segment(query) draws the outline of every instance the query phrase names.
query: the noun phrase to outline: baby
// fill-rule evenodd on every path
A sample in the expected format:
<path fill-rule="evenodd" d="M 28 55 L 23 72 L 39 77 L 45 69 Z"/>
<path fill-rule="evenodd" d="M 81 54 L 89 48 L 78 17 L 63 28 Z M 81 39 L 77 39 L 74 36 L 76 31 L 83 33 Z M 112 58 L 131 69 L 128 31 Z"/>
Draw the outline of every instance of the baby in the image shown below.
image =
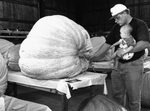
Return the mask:
<path fill-rule="evenodd" d="M 132 37 L 131 33 L 133 29 L 132 28 L 129 24 L 125 25 L 120 28 L 120 33 L 121 39 L 117 42 L 112 45 L 111 48 L 116 47 L 114 46 L 119 45 L 120 48 L 123 49 L 125 54 L 123 55 L 122 59 L 127 60 L 131 59 L 133 57 L 134 53 L 127 53 L 130 52 L 132 50 L 136 43 L 135 39 Z M 115 59 L 115 69 L 117 69 L 118 65 L 118 61 L 119 57 L 118 59 L 117 54 L 118 49 L 116 52 L 114 52 L 113 56 L 112 54 L 112 59 Z M 131 39 L 129 40 L 132 41 L 130 45 L 128 45 L 126 41 L 127 39 Z"/>

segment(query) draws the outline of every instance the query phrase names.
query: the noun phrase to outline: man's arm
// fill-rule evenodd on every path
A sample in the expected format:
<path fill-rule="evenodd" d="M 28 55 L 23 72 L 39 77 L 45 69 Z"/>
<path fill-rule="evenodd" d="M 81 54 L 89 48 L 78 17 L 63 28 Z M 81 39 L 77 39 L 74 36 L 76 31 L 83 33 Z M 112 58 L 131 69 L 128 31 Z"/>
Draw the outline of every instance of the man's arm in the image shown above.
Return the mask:
<path fill-rule="evenodd" d="M 136 43 L 136 44 L 131 51 L 128 52 L 130 53 L 134 53 L 145 49 L 148 48 L 149 44 L 149 42 L 147 41 L 140 41 Z M 124 49 L 119 49 L 117 52 L 117 56 L 120 57 L 121 57 L 125 54 L 123 50 Z"/>
<path fill-rule="evenodd" d="M 90 57 L 90 62 L 98 61 L 98 60 L 102 58 L 105 53 L 109 50 L 111 45 L 110 45 L 106 43 L 104 43 L 94 55 Z"/>
<path fill-rule="evenodd" d="M 144 22 L 140 22 L 136 25 L 138 25 L 138 27 L 136 31 L 138 32 L 136 32 L 137 34 L 137 42 L 135 46 L 134 47 L 130 52 L 133 52 L 134 53 L 145 49 L 149 47 L 148 46 L 150 40 L 148 28 L 146 23 Z"/>
<path fill-rule="evenodd" d="M 149 42 L 147 41 L 140 41 L 136 43 L 136 44 L 130 52 L 133 53 L 143 50 L 149 47 Z"/>
<path fill-rule="evenodd" d="M 124 54 L 129 53 L 133 48 L 133 46 L 130 46 L 124 50 Z"/>

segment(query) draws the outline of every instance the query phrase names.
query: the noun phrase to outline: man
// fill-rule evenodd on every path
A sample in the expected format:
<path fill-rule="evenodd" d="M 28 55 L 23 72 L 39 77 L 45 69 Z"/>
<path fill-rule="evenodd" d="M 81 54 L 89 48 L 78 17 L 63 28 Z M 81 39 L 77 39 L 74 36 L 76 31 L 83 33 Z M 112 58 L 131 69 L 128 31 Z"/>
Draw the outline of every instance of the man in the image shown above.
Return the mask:
<path fill-rule="evenodd" d="M 112 45 L 120 39 L 121 39 L 120 35 L 120 31 L 121 26 L 123 26 L 127 24 L 130 24 L 133 28 L 133 30 L 131 34 L 134 38 L 135 39 L 137 44 L 134 47 L 130 52 L 130 53 L 134 53 L 134 55 L 131 59 L 127 60 L 125 60 L 121 58 L 125 53 L 122 49 L 118 49 L 118 46 L 115 47 L 115 50 L 119 50 L 117 53 L 118 58 L 119 56 L 119 61 L 117 70 L 113 70 L 111 75 L 112 85 L 113 97 L 117 102 L 122 104 L 122 105 L 126 104 L 124 102 L 125 93 L 128 98 L 129 98 L 128 103 L 129 111 L 141 111 L 141 86 L 142 82 L 143 66 L 143 61 L 144 49 L 148 47 L 149 43 L 149 35 L 148 28 L 145 22 L 136 18 L 135 18 L 130 15 L 130 11 L 125 5 L 121 4 L 116 4 L 115 6 L 110 9 L 112 17 L 110 18 L 113 19 L 114 19 L 116 24 L 114 26 L 109 34 L 106 38 L 106 41 L 93 57 L 91 57 L 91 62 L 96 61 L 102 57 L 109 49 L 111 45 Z M 128 40 L 128 44 L 130 44 L 130 40 Z"/>

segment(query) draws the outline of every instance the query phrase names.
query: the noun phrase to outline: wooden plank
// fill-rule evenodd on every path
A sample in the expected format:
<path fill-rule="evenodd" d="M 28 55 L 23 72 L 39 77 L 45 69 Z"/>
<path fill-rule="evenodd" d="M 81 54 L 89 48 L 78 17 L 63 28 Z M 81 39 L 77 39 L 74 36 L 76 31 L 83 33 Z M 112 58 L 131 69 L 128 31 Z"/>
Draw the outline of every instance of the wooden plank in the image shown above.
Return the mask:
<path fill-rule="evenodd" d="M 16 29 L 26 30 L 30 30 L 35 22 L 39 19 L 38 10 L 38 8 L 37 7 L 33 7 L 21 4 L 16 4 L 16 0 L 15 2 L 5 2 L 1 3 L 4 5 L 2 5 L 3 9 L 3 17 L 0 17 L 0 20 L 4 22 L 2 26 L 5 29 L 14 29 L 18 28 Z M 27 26 L 24 25 L 26 24 Z"/>
<path fill-rule="evenodd" d="M 128 4 L 132 4 L 139 3 L 139 0 L 125 0 L 125 2 L 128 6 Z"/>
<path fill-rule="evenodd" d="M 3 15 L 3 2 L 0 1 L 0 16 L 2 19 Z"/>
<path fill-rule="evenodd" d="M 6 18 L 11 18 L 12 14 L 11 16 L 12 11 L 11 8 L 11 4 L 9 3 L 3 2 L 3 17 Z"/>
<path fill-rule="evenodd" d="M 38 0 L 0 0 L 0 1 L 8 3 L 16 4 L 20 5 L 24 5 L 34 7 L 38 7 Z"/>
<path fill-rule="evenodd" d="M 138 6 L 134 6 L 136 7 L 132 7 L 128 8 L 130 9 L 130 14 L 134 17 L 140 18 L 138 17 L 140 16 L 139 13 Z"/>
<path fill-rule="evenodd" d="M 140 6 L 140 15 L 141 19 L 145 19 L 150 17 L 150 5 L 146 5 L 144 6 Z"/>
<path fill-rule="evenodd" d="M 0 30 L 0 34 L 3 34 L 1 33 L 6 34 L 12 35 L 15 34 L 22 34 L 26 35 L 30 32 L 28 31 L 18 31 L 14 30 L 16 31 L 10 30 Z"/>
<path fill-rule="evenodd" d="M 54 9 L 55 7 L 56 9 L 56 0 L 45 0 L 45 7 L 50 7 Z"/>
<path fill-rule="evenodd" d="M 140 0 L 140 3 L 145 2 L 150 2 L 150 0 Z"/>
<path fill-rule="evenodd" d="M 26 38 L 26 36 L 1 36 L 0 34 L 0 38 Z"/>
<path fill-rule="evenodd" d="M 30 31 L 34 24 L 30 24 L 22 23 L 22 30 L 25 30 Z"/>
<path fill-rule="evenodd" d="M 57 11 L 48 9 L 45 10 L 45 15 L 53 15 L 57 14 Z"/>
<path fill-rule="evenodd" d="M 4 22 L 0 21 L 0 29 L 3 29 L 3 23 Z"/>
<path fill-rule="evenodd" d="M 10 0 L 12 1 L 16 1 L 16 4 L 18 1 L 18 5 L 20 3 L 23 3 L 33 4 L 37 4 L 37 2 L 38 0 Z"/>

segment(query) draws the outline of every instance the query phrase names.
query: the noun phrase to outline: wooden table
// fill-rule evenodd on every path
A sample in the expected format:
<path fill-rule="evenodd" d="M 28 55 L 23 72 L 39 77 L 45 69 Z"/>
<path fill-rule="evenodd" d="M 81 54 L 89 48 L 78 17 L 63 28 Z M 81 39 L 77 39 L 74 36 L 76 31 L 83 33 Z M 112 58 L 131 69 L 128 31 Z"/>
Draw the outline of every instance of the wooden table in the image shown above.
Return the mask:
<path fill-rule="evenodd" d="M 72 96 L 71 92 L 72 93 L 75 90 L 82 88 L 91 87 L 93 90 L 92 86 L 97 85 L 103 85 L 104 87 L 104 91 L 105 95 L 107 93 L 107 89 L 105 81 L 105 79 L 107 76 L 107 74 L 98 73 L 90 72 L 86 72 L 83 74 L 77 76 L 73 78 L 67 79 L 62 79 L 44 80 L 39 80 L 30 78 L 25 76 L 20 72 L 9 71 L 8 76 L 8 81 L 14 84 L 14 93 L 16 97 L 17 95 L 17 85 L 23 85 L 23 86 L 37 89 L 50 92 L 51 93 L 55 93 L 61 95 L 61 100 L 62 106 L 61 111 L 67 111 L 68 109 L 68 98 L 69 100 Z M 92 93 L 92 91 L 91 89 L 91 92 L 89 93 Z"/>
<path fill-rule="evenodd" d="M 110 72 L 114 69 L 108 68 L 88 68 L 88 71 L 97 72 Z"/>

